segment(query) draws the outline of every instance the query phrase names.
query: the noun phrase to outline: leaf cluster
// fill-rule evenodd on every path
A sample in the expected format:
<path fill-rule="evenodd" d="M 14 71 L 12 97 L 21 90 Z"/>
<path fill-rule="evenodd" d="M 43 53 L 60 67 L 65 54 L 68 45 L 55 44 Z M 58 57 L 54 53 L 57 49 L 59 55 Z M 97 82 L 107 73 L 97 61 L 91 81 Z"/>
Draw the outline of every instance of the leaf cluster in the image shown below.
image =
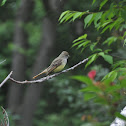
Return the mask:
<path fill-rule="evenodd" d="M 73 76 L 73 80 L 74 79 L 78 80 L 86 84 L 86 87 L 81 90 L 84 94 L 84 99 L 87 101 L 92 100 L 97 103 L 103 104 L 109 107 L 109 111 L 112 115 L 115 107 L 115 110 L 119 104 L 124 100 L 125 96 L 126 84 L 125 85 L 126 78 L 126 74 L 125 76 L 126 70 L 126 62 L 125 60 L 121 60 L 116 62 L 113 60 L 113 56 L 109 54 L 112 50 L 112 48 L 111 47 L 119 42 L 119 43 L 123 42 L 123 46 L 125 46 L 126 44 L 126 33 L 125 29 L 126 17 L 126 2 L 125 0 L 119 1 L 114 1 L 102 0 L 99 5 L 99 10 L 96 12 L 91 12 L 88 10 L 83 12 L 77 11 L 70 11 L 70 10 L 63 12 L 59 18 L 60 23 L 68 22 L 72 22 L 79 18 L 83 19 L 84 26 L 84 30 L 85 29 L 94 25 L 95 29 L 100 32 L 100 35 L 110 33 L 110 34 L 103 42 L 101 38 L 97 40 L 92 41 L 88 39 L 88 34 L 85 34 L 79 37 L 73 41 L 73 43 L 72 47 L 77 47 L 77 49 L 81 50 L 81 52 L 85 51 L 85 49 L 90 49 L 91 55 L 89 56 L 89 60 L 85 66 L 85 68 L 90 65 L 100 57 L 101 57 L 107 62 L 111 65 L 112 70 L 99 81 L 92 80 L 89 78 L 85 76 Z M 103 48 L 99 48 L 98 45 L 101 40 L 102 42 L 102 47 L 106 45 L 107 45 L 107 48 L 103 50 Z M 96 4 L 96 0 L 93 0 L 92 4 Z M 107 3 L 109 3 L 109 7 L 107 8 L 105 7 Z M 114 34 L 112 33 L 117 32 L 122 33 L 120 34 Z"/>
<path fill-rule="evenodd" d="M 99 104 L 102 104 L 108 106 L 108 108 L 111 114 L 112 111 L 115 107 L 115 111 L 120 102 L 125 99 L 126 83 L 125 84 L 126 78 L 126 74 L 125 76 L 126 70 L 126 68 L 121 68 L 123 69 L 114 70 L 109 73 L 105 76 L 103 77 L 101 81 L 96 81 L 92 80 L 88 77 L 84 76 L 73 76 L 72 78 L 79 81 L 87 85 L 80 91 L 84 92 L 84 100 L 87 101 L 93 100 L 95 102 Z"/>
<path fill-rule="evenodd" d="M 84 28 L 90 27 L 93 22 L 95 27 L 95 28 L 101 32 L 101 35 L 109 30 L 111 32 L 114 30 L 120 30 L 123 25 L 125 25 L 126 20 L 124 13 L 125 11 L 126 13 L 126 6 L 124 5 L 125 1 L 117 2 L 119 3 L 113 2 L 111 2 L 108 9 L 104 10 L 101 9 L 107 4 L 108 0 L 104 0 L 100 3 L 99 7 L 99 11 L 97 12 L 89 12 L 89 10 L 85 11 L 86 12 L 70 11 L 70 10 L 63 12 L 59 18 L 60 23 L 66 22 L 67 21 L 71 22 L 74 21 L 79 18 L 82 18 L 82 16 L 86 16 L 84 18 Z M 102 43 L 103 47 L 106 43 L 108 46 L 104 51 L 102 48 L 98 48 L 99 41 L 100 41 L 99 39 L 93 42 L 91 40 L 87 39 L 88 34 L 85 34 L 79 37 L 73 41 L 73 46 L 71 47 L 77 47 L 77 49 L 80 49 L 81 47 L 81 52 L 82 52 L 89 47 L 92 53 L 94 53 L 88 58 L 90 59 L 86 65 L 85 67 L 89 66 L 90 64 L 96 60 L 99 56 L 103 57 L 105 61 L 106 61 L 110 64 L 113 64 L 113 57 L 108 53 L 113 50 L 109 49 L 108 48 L 113 44 L 114 44 L 119 41 L 122 42 L 122 40 L 125 46 L 126 41 L 125 39 L 126 33 L 125 31 L 122 35 L 116 36 L 113 35 L 107 38 Z M 93 4 L 97 1 L 93 0 Z"/>

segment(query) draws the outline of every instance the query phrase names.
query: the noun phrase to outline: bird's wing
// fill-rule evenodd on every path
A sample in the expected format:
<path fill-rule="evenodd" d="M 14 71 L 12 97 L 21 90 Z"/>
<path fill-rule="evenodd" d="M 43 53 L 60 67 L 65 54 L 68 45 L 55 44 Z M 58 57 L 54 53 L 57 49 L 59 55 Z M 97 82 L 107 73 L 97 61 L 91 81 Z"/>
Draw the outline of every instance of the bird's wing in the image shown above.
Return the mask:
<path fill-rule="evenodd" d="M 54 70 L 59 66 L 62 64 L 62 59 L 60 58 L 61 59 L 57 58 L 59 59 L 55 59 L 47 69 L 48 71 L 48 75 L 50 72 L 54 72 L 52 71 Z"/>

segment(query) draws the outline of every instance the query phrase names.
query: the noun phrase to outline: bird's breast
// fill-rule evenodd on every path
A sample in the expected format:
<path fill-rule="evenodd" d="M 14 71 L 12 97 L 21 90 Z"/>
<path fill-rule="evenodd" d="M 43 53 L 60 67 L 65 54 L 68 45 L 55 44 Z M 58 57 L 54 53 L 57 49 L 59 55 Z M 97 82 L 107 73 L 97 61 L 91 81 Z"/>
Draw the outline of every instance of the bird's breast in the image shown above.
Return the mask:
<path fill-rule="evenodd" d="M 61 62 L 63 63 L 55 69 L 54 72 L 58 72 L 62 70 L 65 66 L 67 62 L 67 59 L 65 59 Z"/>

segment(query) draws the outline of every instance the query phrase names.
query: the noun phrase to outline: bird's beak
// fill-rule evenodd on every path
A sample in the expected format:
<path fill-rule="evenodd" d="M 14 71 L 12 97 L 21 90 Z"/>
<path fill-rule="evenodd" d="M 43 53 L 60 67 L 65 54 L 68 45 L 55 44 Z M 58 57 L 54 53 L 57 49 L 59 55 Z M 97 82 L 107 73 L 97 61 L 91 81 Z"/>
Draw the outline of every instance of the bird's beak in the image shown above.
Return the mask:
<path fill-rule="evenodd" d="M 67 56 L 70 57 L 70 55 Z"/>

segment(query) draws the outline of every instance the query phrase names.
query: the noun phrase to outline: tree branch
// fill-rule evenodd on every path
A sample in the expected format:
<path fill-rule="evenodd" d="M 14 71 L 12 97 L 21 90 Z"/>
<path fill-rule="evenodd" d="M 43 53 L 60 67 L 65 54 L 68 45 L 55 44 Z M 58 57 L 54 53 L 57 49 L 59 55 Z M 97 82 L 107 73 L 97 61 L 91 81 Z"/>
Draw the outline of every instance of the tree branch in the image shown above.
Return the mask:
<path fill-rule="evenodd" d="M 0 63 L 1 64 L 6 61 L 6 59 L 2 61 Z"/>
<path fill-rule="evenodd" d="M 0 89 L 2 87 L 7 80 L 9 80 L 11 75 L 12 75 L 13 71 L 10 72 L 10 73 L 3 81 L 0 85 Z"/>
<path fill-rule="evenodd" d="M 3 126 L 9 126 L 9 118 L 8 118 L 8 115 L 5 109 L 1 106 L 2 110 L 3 110 L 3 115 L 6 115 L 4 116 L 4 123 L 3 123 L 3 120 L 1 125 L 3 125 Z M 4 124 L 4 125 L 3 124 Z"/>
<path fill-rule="evenodd" d="M 0 85 L 0 89 L 8 79 L 9 80 L 10 80 L 18 84 L 26 84 L 39 83 L 43 82 L 52 78 L 61 74 L 69 71 L 74 69 L 80 65 L 86 62 L 87 60 L 88 62 L 88 58 L 84 59 L 83 61 L 81 61 L 72 67 L 69 68 L 60 72 L 47 76 L 37 80 L 30 81 L 24 80 L 26 81 L 18 81 L 11 77 L 13 71 L 10 72 L 10 73 L 3 81 Z"/>
<path fill-rule="evenodd" d="M 61 74 L 69 71 L 74 69 L 80 65 L 86 62 L 87 60 L 88 62 L 88 58 L 84 59 L 83 61 L 81 61 L 72 67 L 69 68 L 60 72 L 47 76 L 37 80 L 30 81 L 24 80 L 26 81 L 18 81 L 10 77 L 9 79 L 14 82 L 20 84 L 26 84 L 39 83 L 43 82 L 52 78 Z"/>

